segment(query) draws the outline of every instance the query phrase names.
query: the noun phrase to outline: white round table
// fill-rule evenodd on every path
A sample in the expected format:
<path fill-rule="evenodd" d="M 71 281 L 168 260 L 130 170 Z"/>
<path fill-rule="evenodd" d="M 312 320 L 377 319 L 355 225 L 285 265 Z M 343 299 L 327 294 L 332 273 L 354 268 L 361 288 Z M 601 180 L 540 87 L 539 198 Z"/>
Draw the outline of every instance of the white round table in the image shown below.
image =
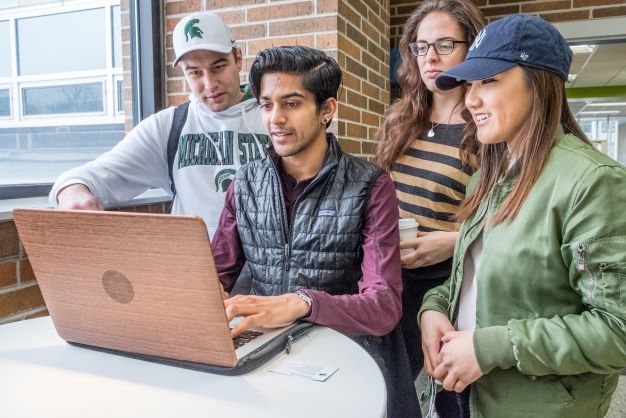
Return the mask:
<path fill-rule="evenodd" d="M 317 327 L 307 336 L 295 343 L 289 355 L 283 354 L 261 368 L 244 376 L 228 377 L 135 360 L 69 345 L 58 336 L 49 317 L 0 325 L 0 415 L 7 418 L 34 417 L 58 418 L 133 417 L 296 417 L 385 417 L 386 407 L 386 391 L 383 376 L 373 359 L 359 346 L 346 336 L 327 328 Z M 279 374 L 268 371 L 285 360 L 340 368 L 324 383 L 300 377 Z"/>

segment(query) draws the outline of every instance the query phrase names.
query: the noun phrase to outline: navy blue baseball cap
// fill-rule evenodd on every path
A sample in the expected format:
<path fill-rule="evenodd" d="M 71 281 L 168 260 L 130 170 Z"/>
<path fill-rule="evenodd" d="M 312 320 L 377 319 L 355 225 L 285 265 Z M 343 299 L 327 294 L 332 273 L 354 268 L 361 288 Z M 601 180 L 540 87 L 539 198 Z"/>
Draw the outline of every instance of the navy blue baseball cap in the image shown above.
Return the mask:
<path fill-rule="evenodd" d="M 468 51 L 465 61 L 438 76 L 436 80 L 437 87 L 441 90 L 448 90 L 456 87 L 466 81 L 480 80 L 492 77 L 517 65 L 533 67 L 554 72 L 566 82 L 572 59 L 572 52 L 564 38 L 554 26 L 539 17 L 525 14 L 514 14 L 503 18 L 489 24 L 480 31 Z"/>

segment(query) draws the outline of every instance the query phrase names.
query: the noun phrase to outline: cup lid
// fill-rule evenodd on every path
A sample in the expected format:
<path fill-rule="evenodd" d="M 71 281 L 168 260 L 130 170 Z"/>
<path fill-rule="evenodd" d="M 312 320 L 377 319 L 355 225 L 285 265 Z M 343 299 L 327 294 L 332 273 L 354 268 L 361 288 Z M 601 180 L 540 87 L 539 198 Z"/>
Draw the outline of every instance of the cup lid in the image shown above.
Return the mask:
<path fill-rule="evenodd" d="M 410 228 L 414 228 L 418 225 L 415 219 L 413 218 L 402 218 L 400 219 L 399 220 L 399 228 L 401 229 Z"/>

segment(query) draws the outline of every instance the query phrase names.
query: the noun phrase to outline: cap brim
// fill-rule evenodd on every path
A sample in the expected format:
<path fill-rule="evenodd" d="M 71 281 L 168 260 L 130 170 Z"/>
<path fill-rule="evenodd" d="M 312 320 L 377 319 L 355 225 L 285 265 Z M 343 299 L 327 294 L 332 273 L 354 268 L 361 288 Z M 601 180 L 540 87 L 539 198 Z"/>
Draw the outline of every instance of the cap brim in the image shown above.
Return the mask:
<path fill-rule="evenodd" d="M 467 81 L 480 80 L 494 76 L 507 70 L 517 65 L 517 63 L 500 59 L 484 58 L 473 58 L 467 60 L 447 71 L 439 75 L 436 79 L 437 88 L 441 90 L 450 90 L 462 84 Z"/>
<path fill-rule="evenodd" d="M 231 52 L 233 47 L 226 46 L 221 44 L 201 44 L 203 45 L 198 45 L 190 47 L 179 55 L 173 62 L 172 66 L 175 67 L 184 56 L 186 54 L 193 51 L 202 50 L 222 53 L 226 54 Z"/>

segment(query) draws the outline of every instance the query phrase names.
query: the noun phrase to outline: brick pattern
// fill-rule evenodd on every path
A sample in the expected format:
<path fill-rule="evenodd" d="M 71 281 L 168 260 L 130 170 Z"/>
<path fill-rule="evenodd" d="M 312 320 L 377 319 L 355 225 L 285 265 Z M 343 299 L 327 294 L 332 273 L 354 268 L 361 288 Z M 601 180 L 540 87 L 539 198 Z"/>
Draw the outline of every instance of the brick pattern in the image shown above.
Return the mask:
<path fill-rule="evenodd" d="M 34 315 L 47 314 L 45 306 L 31 267 L 26 254 L 20 242 L 15 225 L 12 221 L 1 221 L 0 226 L 0 324 L 17 320 L 25 319 Z"/>
<path fill-rule="evenodd" d="M 167 77 L 166 90 L 167 106 L 176 105 L 187 100 L 190 91 L 179 68 L 170 68 L 175 56 L 172 43 L 172 30 L 180 19 L 191 12 L 209 10 L 218 14 L 229 26 L 244 56 L 244 61 L 241 82 L 247 82 L 247 72 L 257 52 L 268 47 L 286 45 L 302 45 L 321 49 L 336 55 L 337 43 L 336 19 L 337 11 L 336 0 L 289 0 L 280 2 L 267 0 L 211 0 L 199 1 L 177 0 L 165 0 L 165 57 Z"/>
<path fill-rule="evenodd" d="M 131 62 L 130 21 L 129 0 L 120 0 L 120 14 L 122 37 L 122 64 L 123 72 L 124 94 L 124 103 L 125 119 L 124 128 L 127 133 L 133 128 L 132 113 L 132 85 Z"/>
<path fill-rule="evenodd" d="M 374 154 L 376 145 L 375 138 L 376 132 L 381 124 L 390 99 L 389 70 L 390 57 L 389 50 L 389 1 L 368 2 L 360 0 L 347 0 L 338 2 L 338 62 L 344 73 L 344 84 L 340 99 L 338 131 L 345 151 L 354 155 L 369 158 Z"/>
<path fill-rule="evenodd" d="M 389 48 L 388 39 L 389 17 L 389 0 L 370 2 L 363 0 L 338 1 L 334 0 L 238 0 L 204 1 L 166 0 L 165 8 L 166 52 L 166 65 L 167 69 L 166 94 L 168 105 L 176 105 L 186 100 L 190 92 L 180 68 L 170 68 L 174 58 L 172 43 L 172 31 L 178 21 L 188 13 L 203 10 L 211 10 L 217 13 L 230 27 L 244 55 L 244 62 L 241 81 L 247 81 L 247 72 L 257 52 L 268 47 L 286 45 L 302 45 L 321 49 L 337 59 L 345 74 L 344 85 L 339 105 L 338 114 L 330 128 L 335 134 L 339 134 L 342 147 L 348 152 L 366 158 L 373 154 L 375 132 L 381 121 L 389 101 Z"/>
<path fill-rule="evenodd" d="M 472 0 L 481 9 L 490 22 L 509 14 L 520 13 L 528 13 L 538 15 L 550 22 L 557 22 L 626 16 L 626 0 Z M 394 48 L 398 43 L 402 33 L 402 27 L 408 16 L 422 2 L 406 0 L 391 0 L 391 44 Z"/>
<path fill-rule="evenodd" d="M 0 226 L 0 324 L 48 315 L 47 310 L 33 271 L 23 246 L 20 241 L 13 221 L 1 221 Z M 111 209 L 118 211 L 154 213 L 169 213 L 171 202 L 164 202 L 146 205 L 142 205 Z"/>

